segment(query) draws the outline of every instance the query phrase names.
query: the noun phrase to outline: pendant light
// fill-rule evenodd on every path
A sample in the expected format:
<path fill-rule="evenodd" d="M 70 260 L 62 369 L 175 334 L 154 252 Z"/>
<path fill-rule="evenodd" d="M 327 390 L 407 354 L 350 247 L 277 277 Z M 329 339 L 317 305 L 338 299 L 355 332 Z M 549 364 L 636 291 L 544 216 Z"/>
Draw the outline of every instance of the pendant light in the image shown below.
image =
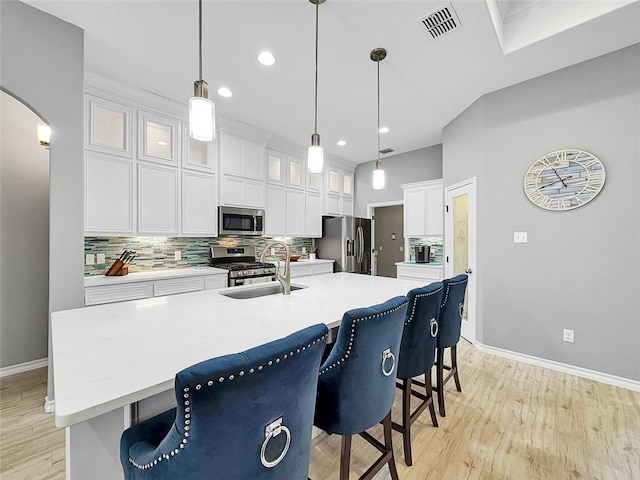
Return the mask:
<path fill-rule="evenodd" d="M 208 87 L 207 82 L 202 79 L 202 0 L 199 0 L 199 80 L 194 82 L 194 95 L 189 101 L 189 133 L 191 138 L 202 141 L 213 141 L 215 138 L 215 106 L 212 101 L 208 99 Z"/>
<path fill-rule="evenodd" d="M 326 1 L 324 0 L 308 0 L 313 4 L 315 4 L 316 8 L 315 61 L 315 89 L 314 112 L 314 132 L 311 136 L 311 144 L 308 148 L 308 157 L 307 159 L 308 171 L 312 173 L 319 173 L 323 171 L 324 161 L 324 150 L 320 143 L 320 137 L 317 131 L 317 109 L 318 87 L 318 6 Z"/>
<path fill-rule="evenodd" d="M 372 173 L 372 188 L 375 190 L 379 190 L 385 188 L 385 173 L 382 166 L 382 162 L 380 158 L 380 87 L 379 64 L 386 57 L 387 51 L 383 48 L 376 48 L 370 52 L 370 59 L 376 62 L 377 66 L 377 142 L 377 159 L 375 167 Z"/>

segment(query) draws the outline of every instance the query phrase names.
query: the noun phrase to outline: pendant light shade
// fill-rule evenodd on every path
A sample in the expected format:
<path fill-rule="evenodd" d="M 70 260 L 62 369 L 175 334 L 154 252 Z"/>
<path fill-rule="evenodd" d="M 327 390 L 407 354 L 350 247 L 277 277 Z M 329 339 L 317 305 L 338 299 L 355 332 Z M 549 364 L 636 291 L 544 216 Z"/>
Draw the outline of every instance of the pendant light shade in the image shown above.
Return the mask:
<path fill-rule="evenodd" d="M 376 48 L 370 52 L 370 59 L 376 62 L 377 66 L 377 144 L 377 159 L 375 168 L 372 172 L 372 188 L 375 190 L 380 190 L 385 188 L 385 174 L 380 157 L 380 87 L 379 62 L 386 58 L 387 51 L 383 48 Z"/>
<path fill-rule="evenodd" d="M 208 85 L 202 78 L 202 0 L 199 0 L 199 80 L 194 82 L 194 95 L 189 101 L 189 133 L 191 138 L 201 141 L 213 141 L 215 138 L 215 106 L 212 101 L 208 99 Z"/>
<path fill-rule="evenodd" d="M 311 144 L 308 148 L 307 166 L 310 173 L 320 173 L 323 171 L 324 163 L 324 150 L 320 143 L 320 137 L 317 131 L 317 108 L 318 86 L 318 6 L 326 1 L 324 0 L 308 0 L 316 6 L 315 54 L 315 86 L 314 109 L 314 132 L 311 136 Z"/>

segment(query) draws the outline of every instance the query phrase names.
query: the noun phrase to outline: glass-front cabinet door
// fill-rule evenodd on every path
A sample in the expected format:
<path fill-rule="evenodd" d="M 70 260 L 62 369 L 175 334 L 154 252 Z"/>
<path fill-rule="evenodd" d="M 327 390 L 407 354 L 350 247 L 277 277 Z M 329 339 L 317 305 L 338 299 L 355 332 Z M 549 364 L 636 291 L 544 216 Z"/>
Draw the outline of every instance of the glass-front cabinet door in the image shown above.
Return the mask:
<path fill-rule="evenodd" d="M 285 154 L 271 150 L 266 150 L 266 182 L 283 185 L 285 182 Z"/>
<path fill-rule="evenodd" d="M 299 158 L 291 156 L 287 156 L 288 173 L 287 176 L 287 186 L 292 188 L 303 189 L 304 187 L 305 174 L 304 173 L 306 169 L 305 162 Z"/>
<path fill-rule="evenodd" d="M 178 156 L 180 140 L 180 133 L 181 129 L 179 120 L 139 110 L 138 127 L 138 139 L 139 145 L 138 158 L 144 160 L 174 165 L 178 165 Z"/>
<path fill-rule="evenodd" d="M 215 141 L 207 142 L 195 140 L 188 135 L 188 124 L 182 124 L 182 131 L 183 143 L 182 164 L 183 168 L 186 168 L 211 173 L 215 172 L 217 146 Z"/>
<path fill-rule="evenodd" d="M 129 158 L 133 158 L 132 146 L 134 113 L 133 107 L 91 95 L 85 95 L 86 123 L 85 149 Z"/>

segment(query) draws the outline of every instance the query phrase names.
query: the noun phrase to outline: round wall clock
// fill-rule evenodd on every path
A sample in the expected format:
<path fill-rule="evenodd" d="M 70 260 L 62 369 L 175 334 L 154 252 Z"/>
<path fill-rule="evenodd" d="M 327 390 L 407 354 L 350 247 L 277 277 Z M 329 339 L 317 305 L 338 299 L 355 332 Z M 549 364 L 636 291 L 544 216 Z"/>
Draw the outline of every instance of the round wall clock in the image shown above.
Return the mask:
<path fill-rule="evenodd" d="M 575 149 L 563 149 L 546 154 L 533 163 L 524 177 L 524 190 L 528 199 L 536 205 L 544 209 L 558 211 L 574 209 L 584 205 L 595 198 L 603 188 L 605 180 L 605 169 L 600 160 L 591 153 Z"/>

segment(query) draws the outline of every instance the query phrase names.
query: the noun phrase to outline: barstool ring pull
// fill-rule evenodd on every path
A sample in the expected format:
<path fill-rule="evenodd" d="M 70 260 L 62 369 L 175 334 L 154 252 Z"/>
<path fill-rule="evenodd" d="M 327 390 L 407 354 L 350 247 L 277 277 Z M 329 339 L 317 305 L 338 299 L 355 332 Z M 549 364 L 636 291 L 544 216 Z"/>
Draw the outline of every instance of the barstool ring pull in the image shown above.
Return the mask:
<path fill-rule="evenodd" d="M 395 357 L 390 348 L 386 348 L 382 353 L 382 360 L 381 364 L 382 368 L 382 372 L 384 376 L 389 376 L 393 373 L 395 366 Z M 387 359 L 389 359 L 390 357 L 393 361 L 391 367 L 388 371 L 386 370 L 385 369 L 385 363 Z"/>
<path fill-rule="evenodd" d="M 263 465 L 267 468 L 271 468 L 279 464 L 283 460 L 289 449 L 291 441 L 291 433 L 287 426 L 282 425 L 282 417 L 281 417 L 265 427 L 265 439 L 262 444 L 260 458 Z M 282 451 L 278 457 L 272 461 L 266 460 L 266 449 L 270 439 L 280 434 L 283 433 L 286 435 L 286 443 Z"/>
<path fill-rule="evenodd" d="M 435 318 L 432 318 L 430 321 L 430 332 L 432 337 L 435 338 L 437 335 L 439 328 L 438 322 L 437 322 Z"/>
<path fill-rule="evenodd" d="M 459 312 L 460 319 L 461 318 L 463 318 L 464 306 L 464 304 L 462 303 L 460 303 L 458 308 Z"/>

